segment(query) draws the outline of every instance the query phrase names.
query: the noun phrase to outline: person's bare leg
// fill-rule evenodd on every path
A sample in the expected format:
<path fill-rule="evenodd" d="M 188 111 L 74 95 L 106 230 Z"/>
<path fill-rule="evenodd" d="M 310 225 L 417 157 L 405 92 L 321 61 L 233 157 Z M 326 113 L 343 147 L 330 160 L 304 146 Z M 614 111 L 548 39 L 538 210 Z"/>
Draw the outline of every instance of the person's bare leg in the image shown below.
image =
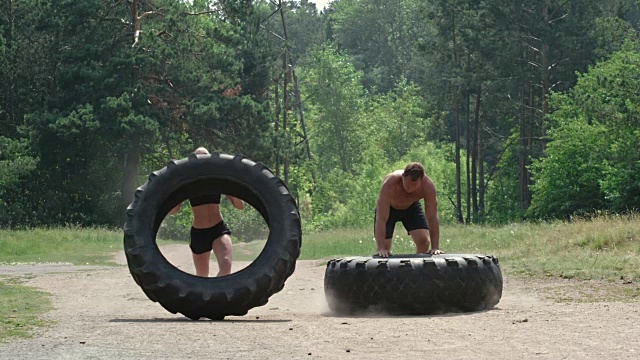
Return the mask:
<path fill-rule="evenodd" d="M 409 233 L 413 240 L 416 246 L 416 253 L 420 254 L 423 253 L 427 253 L 429 249 L 430 242 L 428 233 L 428 229 L 416 229 L 409 232 Z"/>
<path fill-rule="evenodd" d="M 198 254 L 192 253 L 193 260 L 196 271 L 196 276 L 209 277 L 209 264 L 211 251 L 208 251 L 202 254 Z"/>
<path fill-rule="evenodd" d="M 230 236 L 226 234 L 215 240 L 212 245 L 213 251 L 216 257 L 219 268 L 218 276 L 223 276 L 231 274 L 232 264 L 232 242 Z"/>

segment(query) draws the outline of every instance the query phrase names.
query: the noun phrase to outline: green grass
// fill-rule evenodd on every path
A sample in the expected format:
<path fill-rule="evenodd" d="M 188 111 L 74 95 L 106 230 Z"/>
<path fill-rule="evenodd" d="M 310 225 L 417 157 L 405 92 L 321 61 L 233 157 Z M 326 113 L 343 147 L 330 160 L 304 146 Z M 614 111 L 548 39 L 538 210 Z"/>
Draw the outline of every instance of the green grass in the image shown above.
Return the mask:
<path fill-rule="evenodd" d="M 4 279 L 0 278 L 0 342 L 5 342 L 13 338 L 22 338 L 32 336 L 34 328 L 45 326 L 52 323 L 42 320 L 39 316 L 52 309 L 50 295 L 46 292 L 22 285 L 15 279 Z"/>
<path fill-rule="evenodd" d="M 249 242 L 240 242 L 234 243 L 233 248 L 233 257 L 234 261 L 253 261 L 261 252 L 266 244 L 266 240 L 257 240 Z"/>
<path fill-rule="evenodd" d="M 441 225 L 441 248 L 448 253 L 481 253 L 499 256 L 504 274 L 537 277 L 557 277 L 600 280 L 633 281 L 637 283 L 640 278 L 640 215 L 603 217 L 587 220 L 535 224 L 523 223 L 504 226 Z M 65 262 L 80 265 L 111 265 L 113 252 L 122 251 L 123 234 L 120 230 L 69 228 L 53 228 L 13 231 L 0 229 L 0 264 L 51 262 Z M 17 279 L 0 279 L 0 342 L 10 338 L 30 336 L 35 327 L 48 325 L 38 316 L 52 308 L 48 293 L 21 285 Z M 364 229 L 340 229 L 316 233 L 304 234 L 301 259 L 325 259 L 342 256 L 371 255 L 376 251 L 371 226 Z M 602 293 L 613 299 L 640 299 L 640 290 L 637 286 L 611 287 L 594 286 L 585 287 L 579 283 L 573 283 L 585 294 L 580 294 L 580 301 L 593 297 L 602 298 Z M 238 260 L 253 260 L 264 246 L 264 241 L 236 244 L 234 257 Z M 395 254 L 411 253 L 415 251 L 414 244 L 400 224 L 396 229 L 393 250 Z M 577 301 L 571 293 L 559 288 L 555 298 Z M 159 245 L 177 243 L 173 241 L 159 240 Z"/>
<path fill-rule="evenodd" d="M 28 230 L 0 230 L 0 264 L 31 263 L 54 263 L 63 262 L 78 265 L 114 265 L 112 258 L 113 252 L 123 251 L 123 231 L 98 228 L 37 228 Z M 167 241 L 159 241 L 160 245 L 175 242 Z"/>
<path fill-rule="evenodd" d="M 504 273 L 539 277 L 550 276 L 581 279 L 640 279 L 640 215 L 599 217 L 591 220 L 578 219 L 571 222 L 534 223 L 521 223 L 503 226 L 489 226 L 441 225 L 441 248 L 448 253 L 476 253 L 493 254 L 499 257 Z M 13 231 L 0 229 L 0 264 L 44 262 L 66 262 L 75 264 L 112 265 L 112 253 L 122 250 L 123 235 L 121 231 L 95 228 L 53 228 Z M 301 259 L 323 259 L 341 256 L 370 255 L 376 252 L 371 227 L 362 229 L 340 229 L 316 233 L 304 234 Z M 393 249 L 394 254 L 412 253 L 416 250 L 413 243 L 400 224 L 396 227 Z M 239 260 L 252 260 L 263 247 L 262 241 L 243 244 L 237 244 L 235 258 Z M 177 242 L 160 240 L 159 245 Z"/>
<path fill-rule="evenodd" d="M 94 228 L 87 229 L 77 228 L 40 228 L 28 230 L 0 230 L 0 265 L 8 265 L 20 263 L 54 263 L 58 262 L 71 263 L 77 265 L 115 265 L 112 253 L 123 250 L 123 231 Z M 34 328 L 48 325 L 49 323 L 40 319 L 40 315 L 52 308 L 49 294 L 23 285 L 15 278 L 0 278 L 0 342 L 7 341 L 11 338 L 22 338 L 31 336 Z M 159 244 L 171 244 L 176 242 L 160 240 Z"/>
<path fill-rule="evenodd" d="M 603 217 L 592 220 L 575 220 L 571 222 L 559 222 L 535 224 L 524 223 L 493 227 L 489 226 L 441 225 L 441 248 L 448 253 L 474 253 L 493 254 L 499 257 L 504 273 L 539 277 L 552 276 L 568 278 L 620 280 L 620 278 L 640 280 L 640 215 Z M 345 229 L 303 235 L 303 249 L 301 259 L 313 259 L 343 256 L 370 255 L 376 251 L 371 228 L 361 230 Z M 411 239 L 399 224 L 395 232 L 392 250 L 394 254 L 411 253 L 415 252 L 415 247 Z"/>

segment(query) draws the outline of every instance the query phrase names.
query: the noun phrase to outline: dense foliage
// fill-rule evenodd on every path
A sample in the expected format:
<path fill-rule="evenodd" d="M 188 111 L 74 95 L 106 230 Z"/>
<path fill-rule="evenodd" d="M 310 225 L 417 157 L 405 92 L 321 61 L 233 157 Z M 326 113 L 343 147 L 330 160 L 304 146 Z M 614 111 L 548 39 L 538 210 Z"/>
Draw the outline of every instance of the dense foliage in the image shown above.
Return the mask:
<path fill-rule="evenodd" d="M 335 0 L 324 10 L 307 1 L 42 0 L 4 1 L 0 8 L 0 228 L 67 224 L 119 226 L 134 190 L 150 172 L 163 166 L 168 159 L 185 157 L 198 146 L 246 156 L 268 165 L 289 184 L 299 203 L 306 229 L 372 225 L 376 197 L 383 175 L 411 161 L 423 161 L 439 192 L 439 207 L 442 221 L 495 222 L 562 217 L 601 211 L 626 212 L 640 207 L 640 100 L 638 93 L 640 74 L 639 40 L 640 12 L 636 0 L 564 0 L 560 1 L 450 0 Z M 256 212 L 238 213 L 229 210 L 229 219 L 246 239 L 262 232 Z M 169 222 L 176 235 L 190 223 L 185 213 Z"/>

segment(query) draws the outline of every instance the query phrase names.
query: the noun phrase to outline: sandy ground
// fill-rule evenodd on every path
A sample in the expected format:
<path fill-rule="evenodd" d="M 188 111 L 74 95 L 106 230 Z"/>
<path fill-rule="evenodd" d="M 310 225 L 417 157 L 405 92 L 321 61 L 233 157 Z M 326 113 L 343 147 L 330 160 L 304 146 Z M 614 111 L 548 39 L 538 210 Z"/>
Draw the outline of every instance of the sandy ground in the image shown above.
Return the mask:
<path fill-rule="evenodd" d="M 272 296 L 267 305 L 253 309 L 244 317 L 229 317 L 222 321 L 194 321 L 169 313 L 159 305 L 148 300 L 130 276 L 127 267 L 76 267 L 68 265 L 30 265 L 0 267 L 0 276 L 22 277 L 26 283 L 52 293 L 55 309 L 44 316 L 56 322 L 55 326 L 41 330 L 31 339 L 0 344 L 0 359 L 298 359 L 327 358 L 354 359 L 420 358 L 467 359 L 582 359 L 586 357 L 614 359 L 640 359 L 640 303 L 606 302 L 587 303 L 557 302 L 548 299 L 549 290 L 560 290 L 569 295 L 582 285 L 566 280 L 530 280 L 506 278 L 503 298 L 494 310 L 476 313 L 415 317 L 388 317 L 382 316 L 336 317 L 327 309 L 323 289 L 324 261 L 299 261 L 295 272 L 287 281 L 284 290 Z M 173 245 L 162 248 L 168 259 L 186 271 L 193 271 L 187 247 Z M 118 254 L 118 260 L 124 264 L 124 255 Z M 234 270 L 246 265 L 235 263 Z"/>

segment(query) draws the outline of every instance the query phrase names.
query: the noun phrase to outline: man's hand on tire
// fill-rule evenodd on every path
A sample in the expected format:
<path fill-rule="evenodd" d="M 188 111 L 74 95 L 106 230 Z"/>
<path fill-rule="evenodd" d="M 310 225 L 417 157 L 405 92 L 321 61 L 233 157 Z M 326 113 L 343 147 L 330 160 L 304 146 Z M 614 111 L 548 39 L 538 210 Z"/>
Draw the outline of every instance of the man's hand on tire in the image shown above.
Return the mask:
<path fill-rule="evenodd" d="M 383 249 L 379 249 L 376 254 L 377 256 L 384 257 L 389 257 L 391 254 L 390 250 Z"/>

